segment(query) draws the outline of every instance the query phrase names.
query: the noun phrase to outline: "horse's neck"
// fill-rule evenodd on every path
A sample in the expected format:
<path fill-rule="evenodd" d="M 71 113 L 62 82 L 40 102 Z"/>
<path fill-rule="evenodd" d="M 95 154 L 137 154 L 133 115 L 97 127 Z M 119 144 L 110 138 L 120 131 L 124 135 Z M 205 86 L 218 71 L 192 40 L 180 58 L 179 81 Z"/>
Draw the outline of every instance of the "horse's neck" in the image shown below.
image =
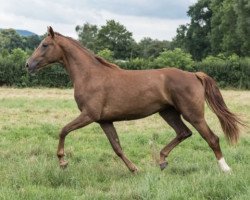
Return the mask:
<path fill-rule="evenodd" d="M 89 77 L 92 70 L 96 67 L 97 63 L 96 62 L 88 52 L 85 52 L 75 45 L 74 44 L 70 44 L 70 42 L 64 42 L 63 47 L 64 56 L 63 57 L 63 62 L 66 69 L 69 74 L 72 81 L 74 85 L 78 82 L 83 81 Z"/>

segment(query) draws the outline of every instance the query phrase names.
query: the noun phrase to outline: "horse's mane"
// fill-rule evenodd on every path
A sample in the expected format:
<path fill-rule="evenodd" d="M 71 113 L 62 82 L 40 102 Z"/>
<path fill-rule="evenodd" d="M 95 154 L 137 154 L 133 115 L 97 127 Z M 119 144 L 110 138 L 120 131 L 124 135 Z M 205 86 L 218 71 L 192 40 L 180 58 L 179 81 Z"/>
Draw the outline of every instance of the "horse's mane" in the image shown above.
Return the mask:
<path fill-rule="evenodd" d="M 88 49 L 83 46 L 82 46 L 80 42 L 70 37 L 66 36 L 63 35 L 57 32 L 54 32 L 56 36 L 57 35 L 68 39 L 71 41 L 81 49 L 85 52 L 87 52 L 91 56 L 97 61 L 105 66 L 112 68 L 120 69 L 118 68 L 120 67 L 116 65 L 107 61 L 101 57 L 100 57 L 96 55 Z"/>

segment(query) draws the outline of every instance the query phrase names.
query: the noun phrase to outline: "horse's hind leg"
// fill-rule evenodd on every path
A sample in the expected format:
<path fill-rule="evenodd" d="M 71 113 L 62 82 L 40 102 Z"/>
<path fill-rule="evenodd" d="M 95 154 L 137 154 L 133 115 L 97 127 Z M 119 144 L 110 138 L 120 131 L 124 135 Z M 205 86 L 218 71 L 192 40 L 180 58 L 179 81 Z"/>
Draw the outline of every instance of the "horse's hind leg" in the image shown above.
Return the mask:
<path fill-rule="evenodd" d="M 218 163 L 222 171 L 227 172 L 228 172 L 231 170 L 230 168 L 225 161 L 225 160 L 222 154 L 219 142 L 219 140 L 218 136 L 215 135 L 208 126 L 204 118 L 200 119 L 202 120 L 194 121 L 196 120 L 193 120 L 189 122 L 193 125 L 203 138 L 206 141 L 213 151 L 218 161 Z"/>
<path fill-rule="evenodd" d="M 125 156 L 120 145 L 120 142 L 115 128 L 112 122 L 107 122 L 103 123 L 100 123 L 100 125 L 107 137 L 112 147 L 115 152 L 124 162 L 131 172 L 134 172 L 138 170 L 136 166 Z"/>
<path fill-rule="evenodd" d="M 178 113 L 175 108 L 171 107 L 161 112 L 160 111 L 160 116 L 174 129 L 177 135 L 174 139 L 161 150 L 160 155 L 160 167 L 162 171 L 167 165 L 167 163 L 165 159 L 173 148 L 175 147 L 181 142 L 192 135 L 192 133 L 189 129 L 183 122 L 181 119 L 179 111 Z"/>

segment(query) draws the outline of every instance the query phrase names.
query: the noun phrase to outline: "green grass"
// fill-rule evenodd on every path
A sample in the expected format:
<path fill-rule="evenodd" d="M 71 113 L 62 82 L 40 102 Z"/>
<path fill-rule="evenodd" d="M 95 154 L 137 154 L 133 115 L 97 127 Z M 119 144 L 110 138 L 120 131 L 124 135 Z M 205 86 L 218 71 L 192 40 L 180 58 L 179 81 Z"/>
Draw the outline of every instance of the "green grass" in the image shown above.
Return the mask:
<path fill-rule="evenodd" d="M 92 124 L 82 129 L 70 133 L 66 139 L 65 148 L 69 167 L 63 171 L 59 168 L 56 153 L 58 141 L 58 134 L 61 128 L 79 114 L 73 96 L 73 90 L 45 89 L 22 89 L 0 88 L 0 109 L 1 113 L 0 124 L 0 199 L 26 199 L 43 199 L 88 199 L 112 199 L 116 200 L 131 199 L 147 199 L 151 200 L 174 199 L 195 199 L 199 200 L 204 199 L 218 200 L 227 199 L 250 199 L 250 146 L 249 127 L 243 128 L 240 143 L 235 147 L 229 146 L 226 142 L 216 117 L 206 107 L 206 118 L 211 128 L 219 135 L 224 156 L 233 170 L 232 174 L 225 174 L 220 171 L 213 153 L 205 142 L 195 130 L 193 136 L 182 143 L 172 151 L 168 159 L 169 165 L 164 171 L 160 171 L 157 162 L 160 149 L 175 136 L 174 132 L 157 114 L 142 120 L 115 123 L 125 154 L 138 166 L 140 171 L 135 175 L 131 174 L 120 159 L 114 153 L 108 141 L 97 124 Z M 239 113 L 248 125 L 250 124 L 250 91 L 222 91 L 228 105 L 232 111 Z"/>

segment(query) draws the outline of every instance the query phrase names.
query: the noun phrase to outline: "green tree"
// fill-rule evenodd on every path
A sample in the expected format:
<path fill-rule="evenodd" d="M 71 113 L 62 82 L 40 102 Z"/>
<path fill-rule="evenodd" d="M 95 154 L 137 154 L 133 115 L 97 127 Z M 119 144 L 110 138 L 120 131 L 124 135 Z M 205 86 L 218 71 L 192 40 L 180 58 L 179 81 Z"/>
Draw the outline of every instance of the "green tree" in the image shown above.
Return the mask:
<path fill-rule="evenodd" d="M 19 48 L 23 50 L 32 50 L 32 51 L 38 46 L 42 39 L 43 38 L 37 35 L 28 36 L 28 37 L 21 36 L 13 29 L 4 29 L 0 31 L 0 52 L 6 52 L 11 53 L 11 51 L 17 48 Z"/>
<path fill-rule="evenodd" d="M 211 28 L 211 24 L 210 19 L 211 21 L 212 12 L 210 6 L 210 1 L 212 0 L 199 0 L 195 5 L 190 7 L 187 15 L 191 17 L 191 22 L 188 29 L 187 34 L 186 49 L 187 47 L 188 52 L 190 52 L 194 59 L 199 60 L 200 60 L 208 55 L 211 51 L 210 43 L 209 39 L 209 35 Z"/>
<path fill-rule="evenodd" d="M 104 50 L 100 50 L 97 54 L 99 56 L 109 61 L 113 61 L 114 59 L 114 54 L 111 50 L 107 49 L 102 49 Z"/>
<path fill-rule="evenodd" d="M 180 48 L 184 50 L 187 50 L 186 41 L 187 33 L 189 24 L 185 24 L 187 25 L 181 25 L 177 28 L 176 33 L 177 31 L 177 35 L 174 37 L 172 42 L 171 45 L 172 48 Z"/>
<path fill-rule="evenodd" d="M 138 50 L 137 48 L 138 53 L 138 56 L 141 58 L 151 58 L 149 57 L 155 58 L 159 56 L 161 52 L 163 52 L 165 50 L 170 49 L 170 43 L 171 42 L 167 41 L 154 40 L 148 37 L 145 37 L 147 38 L 143 38 L 138 44 Z"/>
<path fill-rule="evenodd" d="M 250 38 L 249 40 L 250 32 L 250 1 L 248 0 L 239 0 L 235 1 L 235 11 L 237 15 L 237 33 L 242 42 L 240 49 L 241 51 L 241 55 L 246 56 L 250 56 Z"/>
<path fill-rule="evenodd" d="M 82 26 L 77 25 L 75 29 L 78 35 L 78 39 L 81 43 L 82 45 L 96 53 L 98 48 L 97 47 L 97 39 L 98 29 L 97 25 L 93 25 L 88 23 L 86 23 Z"/>
<path fill-rule="evenodd" d="M 23 50 L 19 48 L 17 48 L 11 51 L 13 52 L 10 54 L 11 61 L 12 59 L 14 63 L 22 64 L 25 63 L 26 60 L 28 56 L 26 52 Z"/>
<path fill-rule="evenodd" d="M 0 56 L 3 58 L 7 57 L 9 54 L 9 53 L 7 49 L 4 49 L 0 51 Z"/>
<path fill-rule="evenodd" d="M 222 10 L 223 12 L 221 13 L 222 17 L 221 23 L 221 27 L 223 34 L 222 45 L 222 52 L 224 52 L 228 55 L 235 53 L 238 55 L 241 55 L 241 40 L 238 34 L 237 33 L 237 15 L 234 8 L 235 6 L 235 0 L 224 0 L 222 4 Z"/>
<path fill-rule="evenodd" d="M 224 0 L 213 0 L 211 3 L 211 7 L 213 14 L 211 18 L 211 32 L 210 37 L 211 51 L 213 55 L 216 55 L 222 52 L 222 43 L 224 32 L 223 34 L 221 22 L 222 20 L 223 7 L 222 5 Z"/>
<path fill-rule="evenodd" d="M 5 57 L 0 57 L 0 84 L 2 85 L 4 84 L 9 86 L 13 85 L 20 86 L 22 85 L 22 80 L 21 82 L 22 77 L 28 76 L 26 70 L 24 66 L 27 58 L 28 57 L 27 53 L 23 50 L 19 48 L 15 48 L 17 49 L 12 50 L 12 52 Z"/>
<path fill-rule="evenodd" d="M 250 2 L 247 0 L 211 0 L 210 6 L 212 11 L 211 24 L 211 31 L 210 36 L 211 50 L 213 55 L 216 55 L 220 53 L 224 53 L 228 56 L 234 53 L 240 56 L 250 56 L 250 42 L 249 38 L 250 32 Z"/>
<path fill-rule="evenodd" d="M 211 50 L 210 43 L 211 19 L 212 13 L 210 6 L 211 0 L 199 0 L 197 3 L 189 7 L 189 9 L 187 13 L 191 18 L 191 20 L 190 24 L 178 26 L 176 38 L 175 36 L 174 40 L 173 45 L 176 45 L 173 47 L 178 47 L 190 52 L 194 59 L 199 60 L 200 60 L 210 54 Z"/>
<path fill-rule="evenodd" d="M 25 37 L 25 42 L 24 46 L 26 50 L 27 49 L 33 50 L 39 45 L 42 40 L 42 37 L 41 37 L 37 35 L 33 35 L 31 36 Z"/>
<path fill-rule="evenodd" d="M 114 52 L 114 58 L 117 59 L 125 59 L 129 58 L 133 56 L 133 49 L 135 41 L 132 37 L 132 33 L 127 30 L 126 27 L 121 24 L 120 23 L 113 20 L 107 20 L 106 25 L 102 26 L 97 35 L 98 41 L 98 49 L 100 50 L 104 49 L 108 49 Z"/>
<path fill-rule="evenodd" d="M 25 48 L 24 45 L 25 39 L 18 34 L 14 29 L 4 29 L 0 31 L 0 52 L 4 51 L 2 50 L 6 50 L 10 53 L 13 49 L 18 48 L 24 49 Z"/>

